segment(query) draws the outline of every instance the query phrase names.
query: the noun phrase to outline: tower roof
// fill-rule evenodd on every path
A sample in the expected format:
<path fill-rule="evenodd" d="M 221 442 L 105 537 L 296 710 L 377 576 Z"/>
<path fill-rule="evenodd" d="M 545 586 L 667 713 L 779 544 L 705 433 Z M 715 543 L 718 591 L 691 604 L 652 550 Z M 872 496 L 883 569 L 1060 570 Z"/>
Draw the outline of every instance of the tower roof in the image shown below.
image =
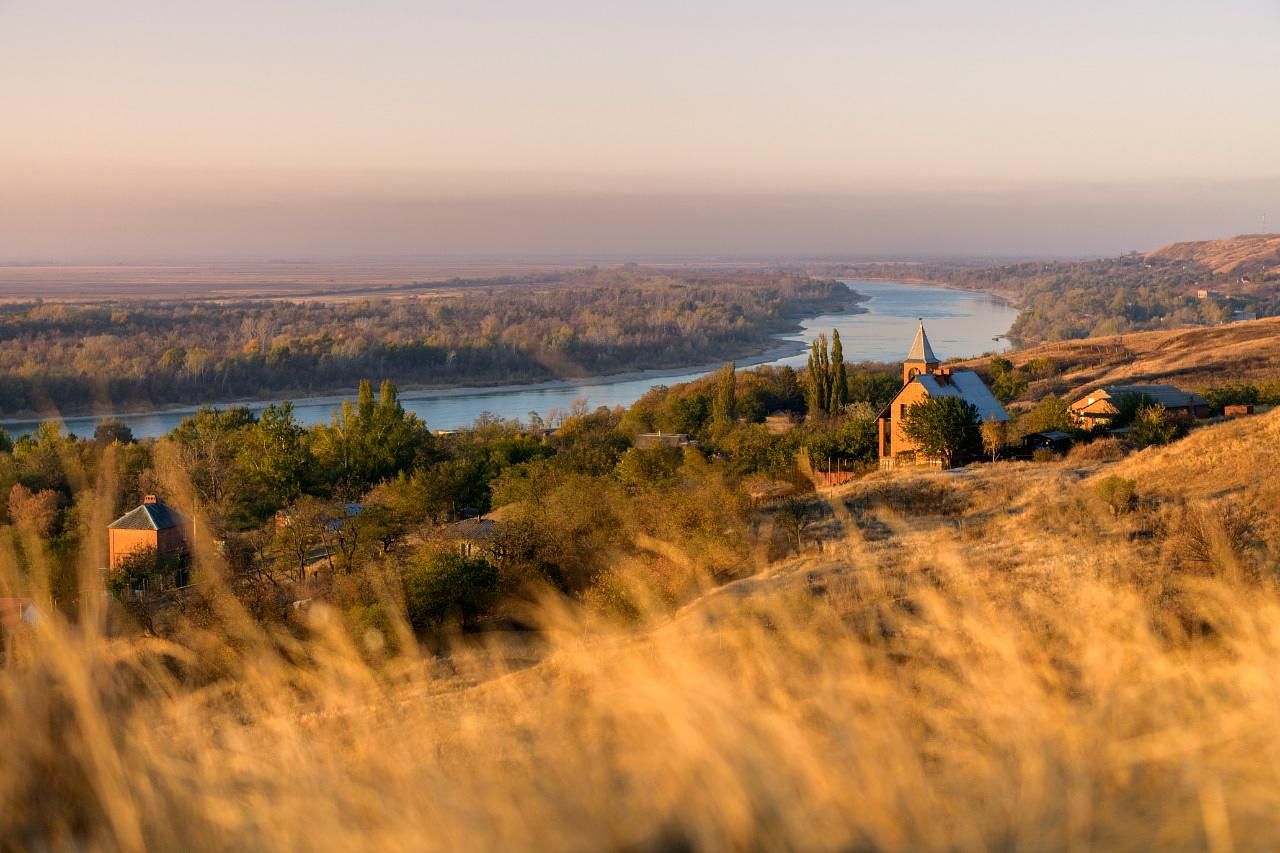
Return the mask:
<path fill-rule="evenodd" d="M 924 329 L 922 320 L 906 360 L 910 362 L 938 363 L 939 361 L 932 349 Z"/>

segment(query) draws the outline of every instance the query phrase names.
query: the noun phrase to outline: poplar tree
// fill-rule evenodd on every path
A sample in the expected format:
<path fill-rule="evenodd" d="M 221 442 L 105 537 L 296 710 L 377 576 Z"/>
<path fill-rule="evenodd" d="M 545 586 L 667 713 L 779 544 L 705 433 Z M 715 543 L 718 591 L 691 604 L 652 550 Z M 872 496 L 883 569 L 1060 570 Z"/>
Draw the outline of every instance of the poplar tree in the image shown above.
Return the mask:
<path fill-rule="evenodd" d="M 720 372 L 717 388 L 717 393 L 713 406 L 713 420 L 717 425 L 730 426 L 736 421 L 736 365 L 731 362 L 723 367 Z"/>
<path fill-rule="evenodd" d="M 845 369 L 842 345 L 838 330 L 833 330 L 831 355 L 830 360 L 830 396 L 829 411 L 833 414 L 842 413 L 849 400 L 848 378 Z"/>

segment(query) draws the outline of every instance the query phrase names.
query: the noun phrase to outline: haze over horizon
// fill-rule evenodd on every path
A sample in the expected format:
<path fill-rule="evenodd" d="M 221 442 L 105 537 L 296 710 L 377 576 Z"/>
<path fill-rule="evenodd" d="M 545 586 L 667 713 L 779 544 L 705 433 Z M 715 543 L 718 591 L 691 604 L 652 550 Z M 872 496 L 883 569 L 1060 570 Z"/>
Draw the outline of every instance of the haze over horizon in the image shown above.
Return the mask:
<path fill-rule="evenodd" d="M 759 2 L 652 3 L 627 9 L 575 0 L 511 9 L 508 4 L 281 2 L 265 7 L 240 0 L 204 7 L 140 0 L 123 9 L 74 0 L 58 4 L 0 4 L 0 100 L 7 118 L 0 139 L 0 262 L 314 259 L 429 255 L 514 257 L 1084 255 L 1151 249 L 1170 241 L 1230 236 L 1280 221 L 1279 7 L 1273 2 L 973 3 L 922 2 L 907 8 L 810 0 L 781 9 Z"/>

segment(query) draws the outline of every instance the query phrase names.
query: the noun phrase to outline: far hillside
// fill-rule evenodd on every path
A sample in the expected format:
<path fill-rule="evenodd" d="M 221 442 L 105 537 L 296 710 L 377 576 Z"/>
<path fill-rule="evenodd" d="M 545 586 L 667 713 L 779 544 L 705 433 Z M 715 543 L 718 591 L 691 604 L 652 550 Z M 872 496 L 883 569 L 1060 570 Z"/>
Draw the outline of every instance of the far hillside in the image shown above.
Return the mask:
<path fill-rule="evenodd" d="M 1280 235 L 1270 234 L 1171 245 L 1147 254 L 1133 253 L 1115 258 L 1024 262 L 995 265 L 964 263 L 909 264 L 885 263 L 839 267 L 841 274 L 891 278 L 903 277 L 1003 295 L 1023 309 L 1008 336 L 1021 345 L 1123 334 L 1140 331 L 1219 325 L 1243 320 L 1280 315 Z"/>
<path fill-rule="evenodd" d="M 1280 373 L 1280 317 L 1213 327 L 1144 332 L 1045 344 L 1007 353 L 1002 357 L 1014 366 L 1016 399 L 1035 400 L 1049 393 L 1070 399 L 1099 384 L 1169 383 L 1188 390 L 1205 390 L 1233 383 L 1274 384 Z M 959 363 L 983 371 L 990 371 L 989 362 L 981 358 Z"/>
<path fill-rule="evenodd" d="M 1280 277 L 1280 234 L 1250 234 L 1219 240 L 1181 242 L 1170 244 L 1148 254 L 1148 258 L 1187 261 L 1212 269 L 1219 276 Z"/>

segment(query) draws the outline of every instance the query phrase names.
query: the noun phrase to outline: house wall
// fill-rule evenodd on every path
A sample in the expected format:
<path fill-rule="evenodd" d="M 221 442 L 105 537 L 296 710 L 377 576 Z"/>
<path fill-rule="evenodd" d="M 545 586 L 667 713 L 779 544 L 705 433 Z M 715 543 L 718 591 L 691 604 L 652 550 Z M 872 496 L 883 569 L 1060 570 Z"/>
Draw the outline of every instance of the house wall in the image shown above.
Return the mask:
<path fill-rule="evenodd" d="M 156 530 L 109 529 L 109 567 L 115 569 L 131 554 L 146 548 L 154 548 L 159 552 L 159 544 Z"/>
<path fill-rule="evenodd" d="M 152 530 L 108 529 L 109 547 L 109 567 L 114 569 L 131 554 L 147 548 L 155 549 L 162 556 L 176 553 L 186 549 L 186 539 L 183 529 L 173 528 L 159 531 Z"/>
<path fill-rule="evenodd" d="M 917 382 L 913 382 L 903 388 L 891 403 L 889 439 L 889 454 L 896 457 L 900 453 L 919 450 L 918 445 L 907 437 L 903 426 L 904 420 L 903 413 L 912 405 L 928 398 L 928 394 L 922 385 Z"/>

